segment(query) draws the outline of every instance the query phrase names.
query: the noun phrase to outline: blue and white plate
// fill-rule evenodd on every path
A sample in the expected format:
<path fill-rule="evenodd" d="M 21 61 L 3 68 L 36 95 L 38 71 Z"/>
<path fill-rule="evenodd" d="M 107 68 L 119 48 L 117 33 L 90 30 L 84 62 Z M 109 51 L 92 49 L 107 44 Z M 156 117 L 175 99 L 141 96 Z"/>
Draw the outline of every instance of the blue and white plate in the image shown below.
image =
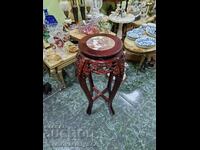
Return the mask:
<path fill-rule="evenodd" d="M 156 27 L 156 24 L 154 23 L 147 23 L 147 26 Z"/>
<path fill-rule="evenodd" d="M 139 38 L 145 34 L 145 33 L 144 29 L 140 28 L 136 28 L 136 29 L 131 30 L 127 32 L 127 38 L 131 40 L 135 40 L 135 39 Z"/>
<path fill-rule="evenodd" d="M 139 38 L 135 40 L 135 43 L 138 47 L 143 48 L 151 48 L 155 46 L 156 46 L 156 39 L 148 36 L 144 36 L 144 37 Z"/>
<path fill-rule="evenodd" d="M 146 29 L 146 33 L 150 36 L 155 38 L 156 36 L 156 27 L 151 26 L 147 26 Z"/>

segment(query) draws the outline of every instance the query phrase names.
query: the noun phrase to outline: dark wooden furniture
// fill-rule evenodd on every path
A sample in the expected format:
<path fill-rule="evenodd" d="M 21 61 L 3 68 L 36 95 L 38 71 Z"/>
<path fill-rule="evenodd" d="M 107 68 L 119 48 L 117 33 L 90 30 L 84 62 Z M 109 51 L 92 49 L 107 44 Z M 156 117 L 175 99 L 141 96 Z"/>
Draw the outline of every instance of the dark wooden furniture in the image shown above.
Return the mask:
<path fill-rule="evenodd" d="M 76 75 L 79 81 L 80 85 L 85 93 L 88 99 L 89 103 L 87 110 L 87 114 L 91 114 L 93 103 L 97 98 L 102 97 L 108 104 L 109 110 L 111 114 L 115 113 L 112 106 L 112 102 L 123 79 L 125 58 L 122 47 L 123 47 L 122 41 L 117 37 L 109 34 L 96 34 L 94 35 L 90 35 L 85 37 L 79 41 L 79 47 L 80 51 L 77 55 L 76 68 Z M 114 45 L 108 49 L 99 50 L 95 50 L 91 48 L 87 45 L 87 41 L 92 38 L 98 36 L 111 38 L 111 41 L 114 41 Z M 93 73 L 105 75 L 108 75 L 108 81 L 107 86 L 104 90 L 100 91 L 95 85 L 93 81 L 92 75 Z M 89 88 L 86 82 L 87 78 L 89 81 Z M 107 96 L 103 95 L 107 92 L 109 96 Z M 96 96 L 94 96 L 94 91 L 96 94 Z"/>

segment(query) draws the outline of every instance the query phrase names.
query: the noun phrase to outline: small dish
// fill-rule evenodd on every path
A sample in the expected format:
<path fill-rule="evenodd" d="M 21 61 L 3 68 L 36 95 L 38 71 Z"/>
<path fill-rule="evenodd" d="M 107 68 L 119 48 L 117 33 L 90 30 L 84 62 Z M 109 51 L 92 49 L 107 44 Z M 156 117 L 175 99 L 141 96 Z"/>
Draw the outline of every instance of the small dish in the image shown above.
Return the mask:
<path fill-rule="evenodd" d="M 146 29 L 146 33 L 150 36 L 155 38 L 156 36 L 156 27 L 152 26 L 147 26 Z"/>
<path fill-rule="evenodd" d="M 144 36 L 144 37 L 139 38 L 135 40 L 135 43 L 138 47 L 143 48 L 151 48 L 155 46 L 156 46 L 156 39 L 148 36 Z"/>
<path fill-rule="evenodd" d="M 139 38 L 145 34 L 145 33 L 144 29 L 140 28 L 136 28 L 136 29 L 131 30 L 127 32 L 127 38 L 133 40 L 137 40 L 135 39 Z"/>

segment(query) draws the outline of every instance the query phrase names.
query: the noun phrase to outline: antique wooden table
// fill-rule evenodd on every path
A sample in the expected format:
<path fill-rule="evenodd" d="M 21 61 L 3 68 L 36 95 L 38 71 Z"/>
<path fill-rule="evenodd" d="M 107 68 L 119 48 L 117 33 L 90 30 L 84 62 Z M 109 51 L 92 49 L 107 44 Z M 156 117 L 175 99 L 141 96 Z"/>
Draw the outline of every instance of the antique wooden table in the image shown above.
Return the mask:
<path fill-rule="evenodd" d="M 90 35 L 85 37 L 81 40 L 79 42 L 79 47 L 80 51 L 77 55 L 76 68 L 76 75 L 79 81 L 80 85 L 85 93 L 88 99 L 89 103 L 87 110 L 87 114 L 91 114 L 93 103 L 97 98 L 102 97 L 108 105 L 110 113 L 113 114 L 115 113 L 112 106 L 112 102 L 121 83 L 123 79 L 125 58 L 122 47 L 123 47 L 122 41 L 116 36 L 115 36 L 108 34 L 97 34 L 93 35 Z M 108 81 L 107 86 L 104 90 L 100 91 L 95 85 L 93 81 L 92 75 L 93 73 L 105 75 L 108 75 Z M 86 82 L 87 78 L 89 81 L 89 87 L 88 89 L 88 84 Z M 108 93 L 108 97 L 104 95 L 107 91 Z M 94 92 L 98 94 L 94 97 Z"/>
<path fill-rule="evenodd" d="M 134 41 L 131 40 L 127 38 L 125 38 L 124 43 L 124 47 L 126 51 L 126 55 L 132 55 L 130 54 L 140 55 L 141 57 L 141 61 L 140 59 L 139 67 L 137 68 L 141 69 L 141 68 L 144 63 L 146 57 L 148 62 L 149 60 L 150 62 L 150 58 L 154 56 L 153 55 L 157 54 L 156 53 L 156 46 L 155 46 L 151 48 L 146 49 L 137 47 Z"/>
<path fill-rule="evenodd" d="M 115 23 L 118 23 L 119 24 L 118 28 L 117 35 L 121 40 L 123 36 L 122 28 L 123 30 L 123 25 L 126 24 L 133 22 L 135 19 L 134 15 L 130 14 L 126 14 L 125 17 L 116 16 L 115 14 L 111 14 L 110 16 L 109 14 L 109 20 L 110 20 Z"/>
<path fill-rule="evenodd" d="M 151 16 L 149 18 L 149 16 L 145 19 L 140 19 L 133 22 L 133 26 L 136 27 L 138 27 L 143 24 L 146 23 L 154 21 L 156 19 L 156 15 Z"/>
<path fill-rule="evenodd" d="M 86 34 L 82 33 L 80 33 L 78 29 L 74 29 L 70 31 L 70 37 L 75 40 L 78 41 L 79 41 L 86 36 L 88 36 Z M 113 35 L 117 35 L 116 34 L 110 31 L 109 34 Z"/>
<path fill-rule="evenodd" d="M 49 62 L 47 59 L 43 58 L 43 62 L 49 71 L 50 75 L 51 75 L 56 79 L 61 82 L 61 86 L 63 86 L 60 88 L 65 88 L 66 86 L 62 73 L 62 70 L 67 66 L 75 62 L 76 60 L 76 56 L 77 52 L 75 53 L 71 53 L 67 52 L 66 55 L 67 56 L 63 59 L 57 61 Z M 47 49 L 50 51 L 53 51 L 52 48 Z"/>

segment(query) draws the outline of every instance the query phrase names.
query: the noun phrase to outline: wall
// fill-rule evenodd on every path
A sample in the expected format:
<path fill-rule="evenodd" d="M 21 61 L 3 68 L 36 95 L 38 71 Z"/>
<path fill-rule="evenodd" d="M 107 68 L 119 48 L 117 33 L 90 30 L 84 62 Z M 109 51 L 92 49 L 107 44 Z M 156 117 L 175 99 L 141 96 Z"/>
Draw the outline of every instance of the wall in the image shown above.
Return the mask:
<path fill-rule="evenodd" d="M 65 16 L 63 12 L 59 7 L 59 0 L 43 0 L 43 7 L 44 9 L 47 8 L 50 15 L 54 15 L 57 20 L 59 23 L 63 23 L 65 18 Z"/>

